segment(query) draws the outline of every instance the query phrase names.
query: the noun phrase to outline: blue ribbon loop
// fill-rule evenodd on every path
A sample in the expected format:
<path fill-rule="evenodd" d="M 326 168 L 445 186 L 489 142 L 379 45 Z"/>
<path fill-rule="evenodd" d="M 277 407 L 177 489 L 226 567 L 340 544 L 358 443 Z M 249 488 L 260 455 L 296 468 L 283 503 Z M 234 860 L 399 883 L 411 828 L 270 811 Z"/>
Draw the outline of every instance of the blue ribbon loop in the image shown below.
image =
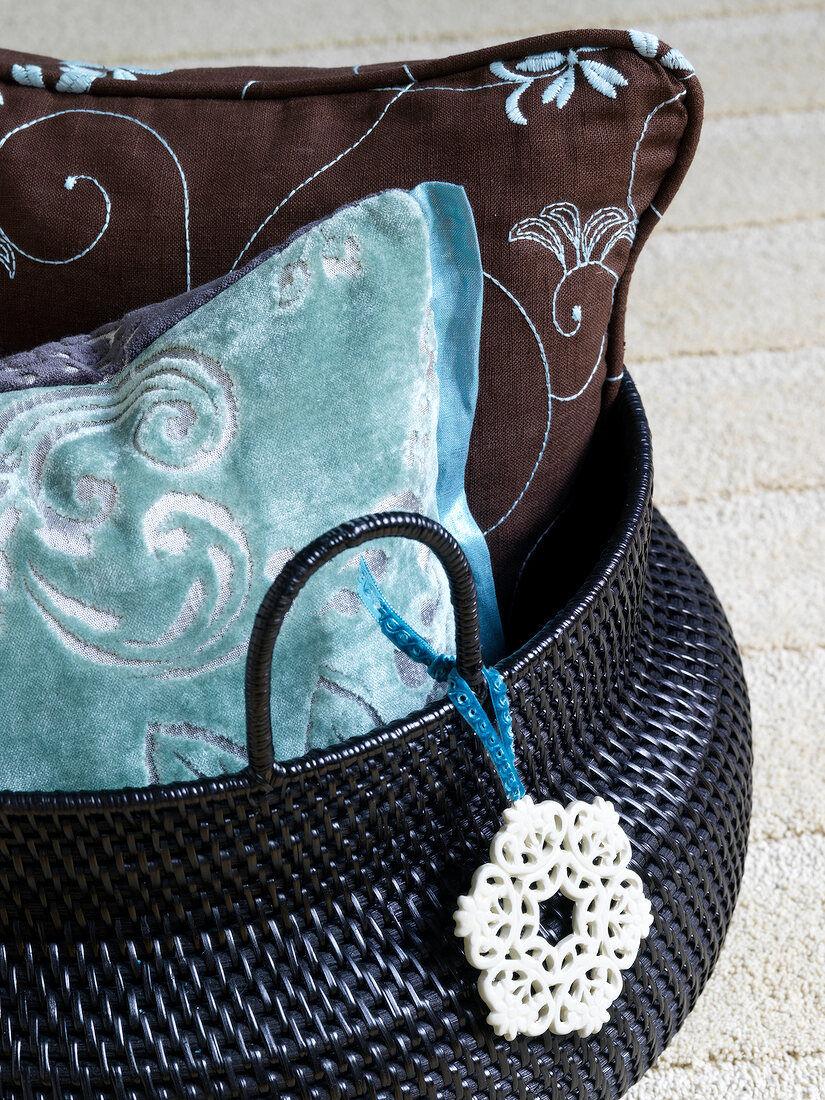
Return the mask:
<path fill-rule="evenodd" d="M 493 724 L 470 686 L 458 673 L 455 658 L 439 653 L 396 612 L 384 597 L 365 560 L 362 556 L 359 563 L 358 595 L 386 637 L 412 660 L 425 665 L 430 676 L 437 682 L 447 682 L 447 695 L 460 714 L 485 746 L 500 777 L 507 797 L 514 802 L 525 795 L 525 789 L 516 770 L 511 712 L 505 682 L 495 669 L 484 667 L 482 671 L 489 688 L 495 719 Z"/>

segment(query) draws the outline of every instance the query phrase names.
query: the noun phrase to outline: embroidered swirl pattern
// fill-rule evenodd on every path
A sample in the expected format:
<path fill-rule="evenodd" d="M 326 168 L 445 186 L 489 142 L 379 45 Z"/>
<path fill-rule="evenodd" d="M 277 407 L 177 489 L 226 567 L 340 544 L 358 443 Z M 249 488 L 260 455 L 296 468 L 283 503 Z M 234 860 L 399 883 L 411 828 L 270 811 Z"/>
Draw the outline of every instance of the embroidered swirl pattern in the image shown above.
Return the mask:
<path fill-rule="evenodd" d="M 628 868 L 631 845 L 610 802 L 597 798 L 591 803 L 576 801 L 565 807 L 551 800 L 537 804 L 527 795 L 504 810 L 504 824 L 491 842 L 489 862 L 476 869 L 469 894 L 459 898 L 455 919 L 455 934 L 463 939 L 466 958 L 480 973 L 477 989 L 490 1010 L 487 1020 L 497 1033 L 512 1041 L 518 1034 L 536 1036 L 544 1033 L 594 1035 L 604 1024 L 622 985 L 621 971 L 631 966 L 652 923 L 652 911 L 638 875 Z M 572 932 L 553 945 L 542 933 L 541 905 L 559 893 L 573 902 Z"/>
<path fill-rule="evenodd" d="M 0 591 L 8 590 L 13 574 L 10 545 L 24 509 L 35 511 L 26 549 L 23 584 L 42 617 L 70 650 L 100 664 L 136 668 L 164 677 L 191 675 L 238 657 L 220 643 L 245 606 L 250 588 L 250 555 L 246 534 L 225 505 L 193 492 L 165 491 L 145 507 L 140 522 L 141 545 L 150 561 L 167 572 L 178 562 L 199 561 L 213 573 L 193 578 L 174 618 L 151 637 L 140 637 L 128 615 L 116 611 L 117 593 L 112 592 L 110 609 L 96 607 L 50 579 L 44 572 L 57 556 L 77 559 L 78 577 L 98 569 L 96 541 L 106 528 L 109 559 L 125 551 L 117 525 L 109 523 L 118 508 L 127 480 L 131 486 L 147 480 L 146 472 L 133 479 L 123 475 L 131 454 L 142 469 L 153 468 L 162 474 L 203 471 L 223 457 L 237 431 L 237 412 L 231 379 L 218 362 L 190 349 L 175 348 L 152 357 L 100 387 L 69 387 L 31 396 L 13 405 L 0 416 Z"/>
<path fill-rule="evenodd" d="M 189 192 L 185 174 L 176 154 L 164 137 L 149 125 L 134 117 L 117 112 L 86 108 L 69 108 L 32 119 L 7 132 L 0 140 L 0 151 L 10 139 L 42 123 L 68 115 L 102 116 L 119 119 L 136 126 L 149 134 L 161 144 L 172 160 L 179 176 L 182 189 L 186 262 L 185 289 L 191 289 L 191 255 L 189 227 Z M 55 259 L 40 257 L 26 251 L 0 227 L 0 264 L 5 268 L 9 278 L 14 278 L 16 267 L 15 253 L 39 264 L 54 265 L 65 265 L 80 259 L 94 249 L 109 227 L 111 216 L 111 200 L 108 192 L 96 178 L 83 174 L 75 174 L 65 177 L 64 190 L 73 191 L 78 181 L 87 180 L 98 189 L 104 201 L 105 211 L 102 225 L 89 244 L 76 253 L 68 257 Z M 43 87 L 41 72 L 39 85 L 34 79 L 23 80 L 19 74 L 14 76 L 18 83 L 28 83 L 38 87 Z M 35 66 L 25 66 L 26 71 L 39 68 Z M 79 87 L 70 90 L 82 91 L 86 89 Z"/>

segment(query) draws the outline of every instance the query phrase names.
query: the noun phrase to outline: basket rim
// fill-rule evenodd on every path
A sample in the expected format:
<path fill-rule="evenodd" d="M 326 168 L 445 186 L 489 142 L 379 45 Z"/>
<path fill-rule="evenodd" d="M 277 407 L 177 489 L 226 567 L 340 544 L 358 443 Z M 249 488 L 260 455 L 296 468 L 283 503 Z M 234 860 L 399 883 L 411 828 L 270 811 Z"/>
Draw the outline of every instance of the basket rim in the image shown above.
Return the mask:
<path fill-rule="evenodd" d="M 304 782 L 342 768 L 356 760 L 402 745 L 411 736 L 433 731 L 456 713 L 453 704 L 446 698 L 342 744 L 276 764 L 271 776 L 260 776 L 247 767 L 237 773 L 197 780 L 137 787 L 71 791 L 0 791 L 0 812 L 69 814 L 136 810 L 197 802 L 233 794 L 246 795 L 256 791 L 271 791 L 296 781 Z M 567 603 L 525 643 L 495 666 L 508 685 L 518 680 L 532 664 L 566 636 L 571 635 L 590 612 L 626 558 L 644 520 L 652 495 L 652 451 L 649 427 L 637 389 L 626 371 L 614 406 L 632 440 L 632 450 L 626 462 L 624 499 L 618 516 L 593 568 Z"/>

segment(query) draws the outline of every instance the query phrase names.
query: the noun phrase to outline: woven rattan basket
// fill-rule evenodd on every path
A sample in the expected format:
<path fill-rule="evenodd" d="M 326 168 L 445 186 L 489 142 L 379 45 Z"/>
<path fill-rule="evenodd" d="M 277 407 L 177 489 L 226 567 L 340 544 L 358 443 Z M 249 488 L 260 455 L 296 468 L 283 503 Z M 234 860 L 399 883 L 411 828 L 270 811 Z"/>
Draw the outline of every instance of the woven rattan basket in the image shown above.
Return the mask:
<path fill-rule="evenodd" d="M 268 763 L 265 731 L 251 732 L 250 768 L 240 774 L 173 787 L 79 794 L 0 795 L 0 1094 L 4 1100 L 156 1100 L 271 1096 L 307 1100 L 421 1097 L 618 1098 L 652 1064 L 691 1010 L 716 961 L 740 886 L 750 807 L 749 714 L 739 657 L 724 615 L 705 577 L 651 503 L 651 453 L 644 413 L 628 379 L 602 428 L 570 505 L 525 565 L 513 614 L 514 632 L 530 640 L 499 666 L 510 689 L 518 766 L 529 792 L 562 801 L 603 795 L 612 800 L 633 843 L 634 865 L 653 904 L 654 924 L 602 1031 L 590 1038 L 496 1039 L 453 931 L 452 912 L 498 826 L 504 801 L 494 769 L 472 733 L 446 702 L 341 748 L 281 767 Z M 265 643 L 250 674 L 250 714 L 267 695 Z M 548 929 L 565 921 L 562 909 L 543 914 Z"/>

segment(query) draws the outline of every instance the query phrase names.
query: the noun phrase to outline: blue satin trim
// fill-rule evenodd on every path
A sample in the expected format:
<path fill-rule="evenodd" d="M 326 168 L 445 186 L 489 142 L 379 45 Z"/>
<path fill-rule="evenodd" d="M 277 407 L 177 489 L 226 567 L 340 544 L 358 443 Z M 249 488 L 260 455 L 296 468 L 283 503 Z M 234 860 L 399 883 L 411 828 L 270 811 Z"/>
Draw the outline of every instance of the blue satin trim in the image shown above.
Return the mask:
<path fill-rule="evenodd" d="M 426 220 L 430 237 L 434 317 L 438 348 L 436 366 L 440 396 L 437 439 L 439 469 L 436 490 L 440 522 L 456 537 L 470 562 L 478 590 L 480 627 L 484 653 L 493 663 L 505 655 L 504 637 L 495 589 L 490 555 L 483 533 L 470 512 L 463 484 L 477 400 L 483 283 L 481 259 L 472 210 L 463 187 L 448 183 L 430 182 L 419 185 L 409 193 L 419 205 Z"/>
<path fill-rule="evenodd" d="M 383 595 L 363 557 L 359 561 L 358 595 L 386 637 L 412 660 L 427 666 L 427 671 L 434 680 L 447 683 L 447 695 L 463 718 L 485 746 L 500 777 L 507 797 L 513 802 L 525 796 L 525 789 L 515 768 L 514 744 L 511 714 L 506 686 L 500 674 L 495 669 L 484 667 L 483 672 L 489 688 L 495 716 L 495 726 L 489 719 L 477 696 L 457 671 L 455 658 L 439 653 L 395 611 Z"/>

